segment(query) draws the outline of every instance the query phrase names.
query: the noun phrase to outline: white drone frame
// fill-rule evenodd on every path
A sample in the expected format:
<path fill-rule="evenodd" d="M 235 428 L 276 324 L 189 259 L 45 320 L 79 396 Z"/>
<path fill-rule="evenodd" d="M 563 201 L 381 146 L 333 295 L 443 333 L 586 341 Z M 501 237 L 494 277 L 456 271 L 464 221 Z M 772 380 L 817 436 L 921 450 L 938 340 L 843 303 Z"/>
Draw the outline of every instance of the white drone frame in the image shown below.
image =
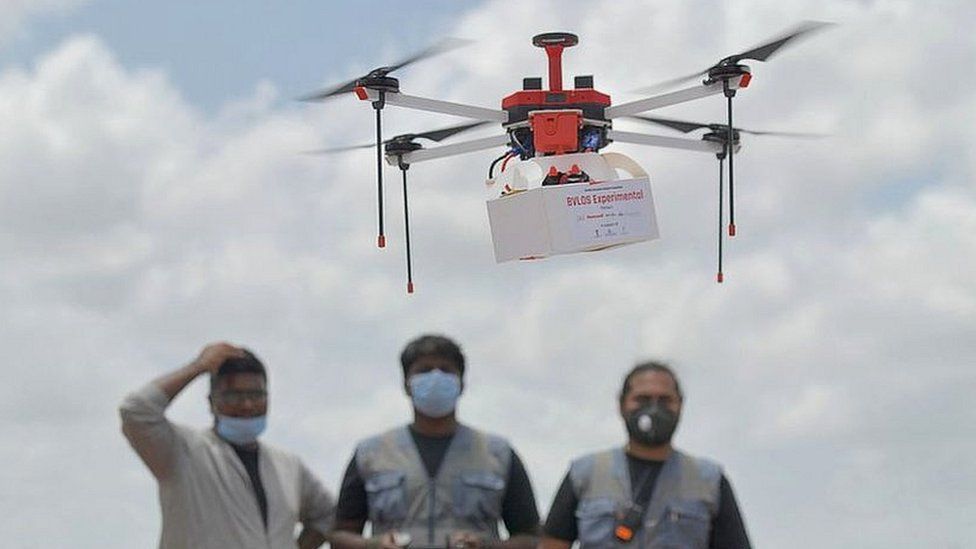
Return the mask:
<path fill-rule="evenodd" d="M 383 100 L 385 104 L 411 109 L 444 114 L 506 125 L 510 115 L 505 111 L 403 94 L 399 92 L 381 91 L 361 87 L 357 91 L 361 100 L 374 101 Z M 608 107 L 604 111 L 605 119 L 611 120 L 724 93 L 727 85 L 722 81 L 718 81 Z M 399 162 L 410 164 L 503 146 L 510 144 L 510 137 L 506 134 L 398 154 L 386 154 L 388 163 L 395 165 Z M 627 132 L 608 129 L 607 137 L 610 141 L 718 154 L 725 150 L 726 144 L 718 142 Z M 727 88 L 734 90 L 740 89 L 740 82 L 747 74 L 728 79 Z"/>

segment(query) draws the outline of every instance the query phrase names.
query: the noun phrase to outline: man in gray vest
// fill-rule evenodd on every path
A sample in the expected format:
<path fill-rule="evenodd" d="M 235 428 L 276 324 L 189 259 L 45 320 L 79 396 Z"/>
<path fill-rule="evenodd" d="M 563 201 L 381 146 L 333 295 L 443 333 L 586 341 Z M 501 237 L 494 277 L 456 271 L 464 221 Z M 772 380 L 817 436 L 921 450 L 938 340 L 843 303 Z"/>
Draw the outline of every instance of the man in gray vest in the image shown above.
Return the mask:
<path fill-rule="evenodd" d="M 747 549 L 751 546 L 731 487 L 718 464 L 683 453 L 670 444 L 682 410 L 683 396 L 678 379 L 668 366 L 657 362 L 647 362 L 634 367 L 625 378 L 619 396 L 619 410 L 630 437 L 626 446 L 587 455 L 573 462 L 557 493 L 545 525 L 541 549 L 568 549 L 576 539 L 583 549 L 617 547 L 656 549 Z"/>
<path fill-rule="evenodd" d="M 323 543 L 333 524 L 334 501 L 318 480 L 297 457 L 256 440 L 264 429 L 268 404 L 266 371 L 262 363 L 249 351 L 224 343 L 207 345 L 193 362 L 162 376 L 127 396 L 121 406 L 122 428 L 126 438 L 157 480 L 162 517 L 161 549 L 274 549 L 288 548 L 315 549 Z M 209 404 L 214 417 L 213 427 L 201 430 L 171 423 L 164 413 L 175 396 L 197 377 L 208 373 L 210 378 Z M 295 528 L 299 521 L 305 527 L 296 541 Z"/>
<path fill-rule="evenodd" d="M 404 387 L 413 404 L 413 422 L 359 442 L 344 476 L 338 502 L 336 531 L 330 542 L 338 549 L 385 549 L 435 547 L 534 549 L 538 539 L 539 517 L 530 482 L 521 461 L 505 440 L 459 423 L 456 417 L 456 403 L 464 387 L 465 358 L 457 344 L 444 336 L 426 335 L 409 342 L 400 357 L 404 380 Z M 503 522 L 510 536 L 502 541 L 499 531 L 499 521 Z M 371 537 L 361 536 L 366 522 L 371 523 Z"/>

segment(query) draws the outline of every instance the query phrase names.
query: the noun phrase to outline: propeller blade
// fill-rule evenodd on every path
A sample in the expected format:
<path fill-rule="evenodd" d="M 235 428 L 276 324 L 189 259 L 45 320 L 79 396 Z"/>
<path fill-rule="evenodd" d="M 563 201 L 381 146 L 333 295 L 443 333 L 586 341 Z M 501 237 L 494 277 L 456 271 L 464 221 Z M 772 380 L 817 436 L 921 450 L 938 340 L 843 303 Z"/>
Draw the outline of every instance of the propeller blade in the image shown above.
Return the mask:
<path fill-rule="evenodd" d="M 418 53 L 390 66 L 384 68 L 384 73 L 389 73 L 419 61 L 460 48 L 472 43 L 472 41 L 458 38 L 449 37 Z"/>
<path fill-rule="evenodd" d="M 796 138 L 805 138 L 814 139 L 827 137 L 827 134 L 822 134 L 802 132 L 790 132 L 768 131 L 759 131 L 747 130 L 739 128 L 734 128 L 734 130 L 743 133 L 755 135 L 762 135 L 783 137 Z"/>
<path fill-rule="evenodd" d="M 415 134 L 411 135 L 413 139 L 424 138 L 435 142 L 439 142 L 447 138 L 462 132 L 487 124 L 487 120 L 478 122 L 454 126 L 446 128 Z"/>
<path fill-rule="evenodd" d="M 636 89 L 632 92 L 644 94 L 652 93 L 678 85 L 706 75 L 713 68 L 723 64 L 733 64 L 743 60 L 765 61 L 787 44 L 800 37 L 833 24 L 828 22 L 812 21 L 806 21 L 797 26 L 794 30 L 776 39 L 741 53 L 724 58 L 718 63 L 700 72 L 658 83 L 651 86 Z"/>
<path fill-rule="evenodd" d="M 430 140 L 435 142 L 439 142 L 456 134 L 490 123 L 486 121 L 478 122 L 444 128 L 416 134 L 402 134 L 383 141 L 384 145 L 393 141 L 402 140 L 412 141 L 421 138 Z M 303 154 L 317 155 L 322 154 L 330 154 L 354 150 L 374 148 L 376 143 L 371 143 L 367 144 L 357 145 L 303 151 Z"/>
<path fill-rule="evenodd" d="M 303 151 L 302 154 L 315 155 L 330 154 L 360 149 L 367 149 L 375 147 L 375 143 L 368 144 L 349 146 L 311 150 Z"/>
<path fill-rule="evenodd" d="M 361 79 L 371 75 L 384 75 L 414 63 L 461 47 L 470 43 L 472 41 L 455 38 L 447 38 L 420 52 L 389 66 L 380 67 L 366 74 L 341 84 L 329 87 L 314 93 L 298 98 L 298 100 L 307 102 L 322 101 L 340 95 L 351 92 L 355 89 Z"/>
<path fill-rule="evenodd" d="M 682 121 L 670 119 L 653 117 L 639 115 L 635 115 L 630 117 L 648 122 L 665 126 L 686 133 L 703 128 L 708 128 L 710 124 L 704 124 L 693 122 Z"/>
<path fill-rule="evenodd" d="M 638 88 L 631 90 L 632 93 L 641 94 L 651 94 L 660 91 L 703 77 L 708 74 L 708 68 L 706 70 L 692 74 L 668 80 L 649 86 Z"/>
<path fill-rule="evenodd" d="M 634 115 L 627 118 L 639 119 L 648 122 L 665 126 L 686 133 L 705 128 L 718 132 L 727 131 L 727 124 L 723 124 L 719 123 L 709 124 L 638 115 Z M 747 134 L 797 138 L 821 138 L 828 136 L 825 134 L 798 132 L 764 131 L 749 130 L 737 127 L 733 127 L 734 131 Z"/>
<path fill-rule="evenodd" d="M 298 98 L 299 101 L 310 102 L 324 101 L 329 98 L 351 92 L 354 90 L 360 78 L 355 79 L 339 85 L 335 86 L 304 96 Z"/>
<path fill-rule="evenodd" d="M 784 46 L 795 39 L 806 34 L 831 25 L 831 23 L 815 21 L 804 21 L 794 30 L 781 37 L 754 48 L 728 58 L 730 62 L 735 63 L 741 60 L 753 60 L 763 62 L 767 60 Z"/>

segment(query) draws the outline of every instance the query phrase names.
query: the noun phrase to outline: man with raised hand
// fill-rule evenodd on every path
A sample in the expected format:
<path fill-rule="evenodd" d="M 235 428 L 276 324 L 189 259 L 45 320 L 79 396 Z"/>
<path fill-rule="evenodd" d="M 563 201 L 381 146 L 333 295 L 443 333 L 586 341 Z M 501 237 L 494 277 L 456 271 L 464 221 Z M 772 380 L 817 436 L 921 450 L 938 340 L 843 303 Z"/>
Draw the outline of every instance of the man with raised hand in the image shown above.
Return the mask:
<path fill-rule="evenodd" d="M 601 548 L 750 549 L 750 544 L 731 486 L 719 466 L 711 461 L 689 455 L 673 447 L 671 439 L 679 420 L 683 404 L 683 395 L 677 377 L 667 365 L 657 362 L 646 362 L 635 367 L 626 375 L 619 396 L 619 412 L 629 435 L 625 446 L 587 455 L 573 462 L 556 495 L 546 522 L 540 549 L 568 549 L 577 539 L 582 549 Z"/>
<path fill-rule="evenodd" d="M 120 407 L 123 433 L 158 482 L 162 520 L 160 549 L 222 549 L 317 548 L 324 542 L 333 524 L 334 500 L 317 479 L 297 457 L 257 440 L 265 428 L 268 405 L 267 374 L 264 366 L 251 351 L 225 343 L 215 343 L 206 346 L 192 363 L 162 376 L 127 396 Z M 172 423 L 164 415 L 173 398 L 201 374 L 210 374 L 209 406 L 215 420 L 210 428 L 198 429 Z M 303 529 L 296 541 L 295 532 L 297 523 L 302 523 Z"/>
<path fill-rule="evenodd" d="M 337 521 L 332 543 L 337 549 L 392 549 L 408 546 L 412 549 L 457 547 L 472 548 L 534 549 L 538 539 L 539 517 L 531 485 L 521 461 L 505 440 L 464 425 L 457 420 L 456 403 L 464 388 L 465 358 L 456 342 L 442 336 L 424 335 L 408 343 L 400 357 L 405 391 L 413 406 L 413 422 L 359 442 L 345 473 L 337 507 Z M 501 540 L 499 522 L 503 523 L 510 537 Z M 371 526 L 371 538 L 361 536 L 367 521 Z"/>

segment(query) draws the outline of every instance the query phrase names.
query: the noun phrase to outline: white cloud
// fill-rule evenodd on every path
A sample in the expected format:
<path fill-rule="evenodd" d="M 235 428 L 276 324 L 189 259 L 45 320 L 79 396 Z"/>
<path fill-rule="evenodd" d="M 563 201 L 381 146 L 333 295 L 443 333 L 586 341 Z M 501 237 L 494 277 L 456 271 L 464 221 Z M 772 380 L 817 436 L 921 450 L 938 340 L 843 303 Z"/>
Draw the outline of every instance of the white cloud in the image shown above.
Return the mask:
<path fill-rule="evenodd" d="M 524 457 L 545 509 L 571 455 L 623 440 L 614 400 L 623 372 L 638 359 L 657 356 L 675 363 L 689 393 L 678 443 L 726 463 L 757 546 L 905 547 L 923 529 L 945 546 L 974 544 L 965 520 L 974 510 L 974 467 L 954 458 L 976 450 L 958 431 L 976 418 L 966 403 L 976 383 L 970 367 L 976 323 L 976 208 L 972 76 L 961 69 L 976 50 L 963 26 L 973 9 L 959 1 L 935 10 L 908 2 L 788 4 L 758 0 L 724 8 L 698 3 L 520 3 L 516 18 L 504 2 L 475 10 L 457 24 L 491 39 L 403 72 L 403 91 L 492 106 L 526 75 L 544 74 L 544 55 L 528 44 L 533 33 L 558 27 L 580 32 L 581 44 L 564 55 L 566 76 L 587 72 L 619 102 L 628 89 L 705 65 L 806 18 L 836 19 L 843 24 L 754 69 L 756 81 L 737 98 L 739 123 L 760 129 L 832 130 L 833 138 L 811 142 L 750 139 L 739 160 L 739 237 L 728 243 L 727 284 L 714 285 L 714 157 L 621 146 L 651 171 L 664 239 L 653 244 L 524 264 L 493 264 L 481 186 L 491 151 L 413 167 L 410 172 L 417 295 L 404 295 L 398 173 L 388 171 L 388 250 L 375 250 L 374 162 L 369 152 L 311 159 L 296 152 L 370 137 L 372 111 L 350 98 L 314 107 L 275 108 L 272 82 L 232 99 L 212 118 L 187 104 L 162 71 L 122 67 L 97 37 L 80 36 L 59 45 L 29 68 L 7 68 L 0 82 L 0 292 L 9 378 L 0 391 L 4 470 L 3 525 L 18 540 L 53 539 L 84 546 L 143 546 L 154 541 L 158 522 L 153 485 L 118 433 L 114 409 L 123 392 L 191 358 L 204 341 L 220 338 L 247 343 L 272 367 L 272 438 L 297 450 L 335 487 L 355 439 L 406 418 L 396 355 L 406 339 L 425 331 L 443 331 L 460 339 L 472 360 L 462 411 L 466 420 L 510 436 Z M 196 385 L 174 405 L 173 418 L 205 425 L 204 389 Z M 390 108 L 387 112 L 390 133 L 456 122 Z M 672 109 L 662 115 L 709 121 L 724 116 L 720 100 Z M 61 515 L 57 534 L 42 520 L 56 498 Z M 897 521 L 911 505 L 917 516 Z"/>

